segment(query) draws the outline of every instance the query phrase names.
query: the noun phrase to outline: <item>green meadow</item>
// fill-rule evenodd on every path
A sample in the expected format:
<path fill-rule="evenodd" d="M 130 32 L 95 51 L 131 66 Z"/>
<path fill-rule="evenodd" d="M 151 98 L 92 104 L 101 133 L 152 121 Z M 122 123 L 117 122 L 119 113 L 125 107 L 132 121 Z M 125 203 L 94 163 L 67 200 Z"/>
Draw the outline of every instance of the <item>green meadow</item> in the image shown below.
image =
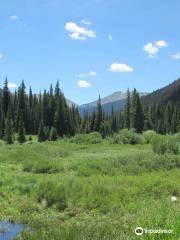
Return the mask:
<path fill-rule="evenodd" d="M 7 145 L 2 141 L 0 145 L 0 218 L 25 224 L 26 228 L 16 239 L 23 240 L 104 240 L 164 239 L 179 240 L 180 218 L 180 204 L 179 200 L 180 194 L 180 154 L 168 152 L 161 154 L 154 153 L 151 144 L 144 143 L 132 145 L 115 143 L 108 139 L 92 142 L 75 141 L 67 139 L 51 142 L 39 143 L 34 140 L 21 145 L 17 144 Z M 137 237 L 134 231 L 137 226 L 148 229 L 171 229 L 173 234 L 145 234 Z M 172 196 L 176 196 L 176 201 L 172 201 Z"/>

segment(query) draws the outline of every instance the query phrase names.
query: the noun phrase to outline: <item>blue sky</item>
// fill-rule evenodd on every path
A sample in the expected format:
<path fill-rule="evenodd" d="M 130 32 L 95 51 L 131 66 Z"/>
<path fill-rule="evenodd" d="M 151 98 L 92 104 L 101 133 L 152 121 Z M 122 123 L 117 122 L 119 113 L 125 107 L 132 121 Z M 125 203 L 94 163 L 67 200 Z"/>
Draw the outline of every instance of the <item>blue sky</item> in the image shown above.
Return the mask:
<path fill-rule="evenodd" d="M 55 84 L 56 80 L 60 80 L 61 88 L 67 97 L 79 104 L 88 102 L 96 99 L 99 94 L 103 97 L 117 91 L 125 91 L 128 87 L 131 89 L 135 87 L 140 91 L 150 92 L 168 84 L 180 76 L 180 20 L 179 16 L 180 0 L 153 0 L 149 1 L 143 0 L 69 0 L 64 1 L 62 0 L 7 0 L 0 3 L 1 12 L 0 17 L 0 83 L 2 87 L 5 77 L 7 76 L 12 88 L 17 85 L 24 79 L 28 90 L 31 85 L 35 92 L 49 88 L 50 83 Z"/>

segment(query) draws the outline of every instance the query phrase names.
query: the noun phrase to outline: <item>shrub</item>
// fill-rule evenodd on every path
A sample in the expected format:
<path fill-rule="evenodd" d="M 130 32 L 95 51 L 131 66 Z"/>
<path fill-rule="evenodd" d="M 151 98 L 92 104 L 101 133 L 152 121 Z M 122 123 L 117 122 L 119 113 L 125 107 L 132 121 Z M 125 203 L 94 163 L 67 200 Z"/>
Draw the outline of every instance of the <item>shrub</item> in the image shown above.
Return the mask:
<path fill-rule="evenodd" d="M 112 138 L 111 142 L 114 143 L 131 144 L 144 144 L 145 142 L 145 140 L 143 136 L 144 135 L 138 134 L 132 129 L 130 130 L 126 129 L 121 130 L 118 134 L 115 134 Z"/>
<path fill-rule="evenodd" d="M 146 143 L 150 143 L 152 139 L 156 134 L 157 133 L 153 130 L 148 130 L 144 132 L 143 131 L 143 135 L 146 141 Z"/>
<path fill-rule="evenodd" d="M 151 143 L 152 141 L 152 147 L 154 152 L 158 154 L 167 154 L 165 153 L 178 154 L 179 152 L 179 148 L 176 138 L 173 136 L 169 136 L 157 135 L 153 137 Z"/>
<path fill-rule="evenodd" d="M 174 135 L 174 136 L 177 142 L 180 142 L 180 132 L 179 132 Z"/>
<path fill-rule="evenodd" d="M 94 144 L 101 143 L 102 141 L 102 136 L 99 134 L 101 133 L 95 132 L 87 134 L 78 134 L 74 136 L 74 137 L 70 139 L 70 142 L 78 144 Z"/>

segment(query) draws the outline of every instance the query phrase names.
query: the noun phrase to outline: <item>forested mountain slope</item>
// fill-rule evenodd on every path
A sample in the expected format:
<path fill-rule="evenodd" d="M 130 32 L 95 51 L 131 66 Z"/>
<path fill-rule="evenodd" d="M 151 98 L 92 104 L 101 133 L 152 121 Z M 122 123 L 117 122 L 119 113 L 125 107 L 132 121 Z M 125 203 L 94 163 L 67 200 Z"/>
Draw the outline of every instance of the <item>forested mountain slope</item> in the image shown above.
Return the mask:
<path fill-rule="evenodd" d="M 180 102 L 180 79 L 177 80 L 170 84 L 149 94 L 145 96 L 142 97 L 142 102 L 146 104 L 152 104 L 167 103 L 169 101 L 176 102 Z"/>

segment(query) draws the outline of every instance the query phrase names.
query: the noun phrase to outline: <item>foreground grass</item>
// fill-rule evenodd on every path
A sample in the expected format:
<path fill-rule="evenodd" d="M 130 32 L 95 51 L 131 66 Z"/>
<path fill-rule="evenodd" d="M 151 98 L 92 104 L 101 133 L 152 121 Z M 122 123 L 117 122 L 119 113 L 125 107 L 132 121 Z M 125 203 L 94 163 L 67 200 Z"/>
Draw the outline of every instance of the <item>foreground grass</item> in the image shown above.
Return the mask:
<path fill-rule="evenodd" d="M 149 145 L 138 145 L 134 146 L 126 145 L 110 144 L 106 141 L 99 144 L 82 145 L 70 143 L 67 141 L 61 141 L 57 142 L 49 142 L 41 144 L 37 143 L 21 145 L 6 146 L 2 143 L 0 147 L 0 209 L 1 219 L 8 219 L 25 223 L 30 226 L 31 231 L 24 231 L 18 239 L 35 240 L 57 239 L 68 240 L 98 240 L 103 239 L 105 240 L 138 239 L 133 230 L 138 226 L 149 229 L 173 229 L 173 234 L 144 234 L 140 239 L 178 239 L 180 226 L 179 198 L 180 194 L 180 155 L 157 155 L 153 153 Z M 171 196 L 177 196 L 177 201 L 171 202 Z"/>

